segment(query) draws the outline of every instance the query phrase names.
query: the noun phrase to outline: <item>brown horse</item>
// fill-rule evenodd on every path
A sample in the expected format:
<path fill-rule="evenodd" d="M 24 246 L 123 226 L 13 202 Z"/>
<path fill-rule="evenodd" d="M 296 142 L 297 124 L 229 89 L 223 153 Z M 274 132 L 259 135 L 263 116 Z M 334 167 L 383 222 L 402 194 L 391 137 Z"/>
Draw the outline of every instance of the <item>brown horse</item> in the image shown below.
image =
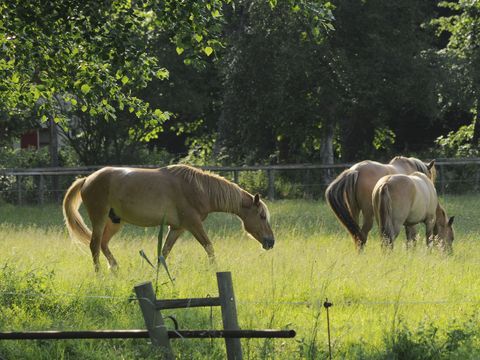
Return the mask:
<path fill-rule="evenodd" d="M 270 224 L 270 215 L 267 207 L 258 194 L 254 196 L 233 183 L 219 176 L 184 165 L 174 165 L 157 169 L 125 168 L 105 167 L 84 178 L 78 179 L 72 184 L 66 193 L 63 203 L 63 212 L 66 225 L 71 236 L 89 244 L 93 258 L 95 269 L 99 271 L 99 254 L 101 250 L 106 257 L 111 268 L 117 268 L 117 262 L 109 249 L 108 244 L 113 235 L 118 232 L 124 223 L 128 223 L 143 227 L 158 226 L 165 223 L 170 226 L 162 253 L 165 259 L 179 236 L 186 230 L 192 233 L 204 248 L 212 262 L 214 258 L 213 247 L 202 225 L 203 220 L 212 212 L 227 212 L 237 215 L 243 222 L 245 230 L 263 245 L 263 249 L 271 249 L 274 245 L 274 237 Z M 85 224 L 78 210 L 82 200 L 92 224 L 92 232 Z"/>
<path fill-rule="evenodd" d="M 436 174 L 434 166 L 434 160 L 427 164 L 415 158 L 398 156 L 391 160 L 389 164 L 383 164 L 378 162 L 367 160 L 356 164 L 341 173 L 327 188 L 325 194 L 326 199 L 332 209 L 339 220 L 346 228 L 353 238 L 358 250 L 362 250 L 367 240 L 368 234 L 373 225 L 374 217 L 372 203 L 372 192 L 374 187 L 379 179 L 386 175 L 395 174 L 410 174 L 416 171 L 426 174 L 433 182 Z M 415 236 L 415 231 L 414 227 L 406 226 L 407 237 Z M 360 230 L 359 219 L 361 212 L 363 220 L 362 228 Z"/>
<path fill-rule="evenodd" d="M 438 239 L 439 244 L 446 252 L 451 252 L 454 233 L 452 226 L 454 217 L 448 218 L 445 211 L 438 201 L 436 190 L 431 180 L 425 174 L 418 172 L 408 175 L 399 174 L 382 177 L 377 183 L 373 191 L 372 200 L 375 217 L 381 233 L 384 247 L 392 248 L 394 240 L 398 235 L 403 225 L 411 226 L 420 223 L 424 223 L 426 228 L 426 236 L 427 246 L 431 246 L 434 239 Z M 407 242 L 416 240 L 407 238 Z"/>

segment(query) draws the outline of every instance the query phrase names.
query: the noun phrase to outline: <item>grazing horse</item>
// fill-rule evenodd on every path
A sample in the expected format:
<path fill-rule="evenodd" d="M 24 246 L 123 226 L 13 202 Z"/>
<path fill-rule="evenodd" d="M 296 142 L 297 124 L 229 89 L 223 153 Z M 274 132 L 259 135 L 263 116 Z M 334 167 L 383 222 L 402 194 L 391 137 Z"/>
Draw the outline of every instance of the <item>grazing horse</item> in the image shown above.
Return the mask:
<path fill-rule="evenodd" d="M 77 179 L 66 192 L 63 203 L 63 212 L 66 225 L 71 237 L 79 239 L 90 246 L 96 271 L 99 271 L 99 254 L 101 249 L 111 268 L 117 268 L 117 262 L 109 249 L 108 244 L 113 235 L 118 232 L 124 223 L 145 227 L 158 226 L 164 223 L 170 226 L 162 253 L 165 259 L 179 236 L 187 229 L 199 241 L 213 262 L 214 258 L 213 247 L 201 223 L 212 212 L 225 212 L 235 214 L 243 221 L 244 229 L 263 245 L 263 249 L 271 249 L 274 245 L 274 237 L 270 224 L 270 215 L 267 207 L 258 194 L 252 195 L 235 184 L 219 176 L 185 165 L 173 165 L 156 169 L 105 167 L 84 178 Z M 82 200 L 91 221 L 92 231 L 87 227 L 78 210 Z"/>
<path fill-rule="evenodd" d="M 397 174 L 384 176 L 377 183 L 373 191 L 372 200 L 375 217 L 381 233 L 384 247 L 392 248 L 394 240 L 398 235 L 402 226 L 407 225 L 411 226 L 420 223 L 424 223 L 426 228 L 426 238 L 427 246 L 431 246 L 434 240 L 438 241 L 443 250 L 451 253 L 454 234 L 452 226 L 454 217 L 448 218 L 444 209 L 439 203 L 434 185 L 430 179 L 422 173 L 416 172 L 410 175 Z M 415 240 L 407 238 L 407 241 Z"/>
<path fill-rule="evenodd" d="M 326 199 L 339 221 L 344 225 L 353 238 L 358 251 L 362 250 L 367 240 L 368 234 L 373 225 L 374 219 L 372 203 L 372 192 L 374 187 L 379 179 L 386 175 L 397 174 L 410 174 L 416 171 L 419 171 L 425 174 L 434 181 L 436 174 L 434 166 L 434 160 L 427 164 L 416 158 L 397 156 L 391 160 L 389 164 L 383 164 L 378 162 L 367 160 L 356 164 L 341 173 L 327 188 L 325 194 Z M 406 226 L 407 237 L 415 236 L 415 231 L 414 227 Z M 360 212 L 363 219 L 362 227 L 360 230 L 359 220 Z"/>

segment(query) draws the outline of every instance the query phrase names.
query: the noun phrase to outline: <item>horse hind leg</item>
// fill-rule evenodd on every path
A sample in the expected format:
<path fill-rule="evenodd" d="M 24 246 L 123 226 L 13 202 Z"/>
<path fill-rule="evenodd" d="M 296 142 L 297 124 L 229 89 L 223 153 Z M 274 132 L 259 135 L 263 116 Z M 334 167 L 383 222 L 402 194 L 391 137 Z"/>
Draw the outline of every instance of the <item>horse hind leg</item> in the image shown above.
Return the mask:
<path fill-rule="evenodd" d="M 394 240 L 399 234 L 401 229 L 401 225 L 393 225 L 391 228 L 387 227 L 382 230 L 382 246 L 383 250 L 393 250 L 393 244 Z"/>
<path fill-rule="evenodd" d="M 362 212 L 362 216 L 363 218 L 361 231 L 362 237 L 361 239 L 358 239 L 358 246 L 359 250 L 363 250 L 367 241 L 368 235 L 373 226 L 374 218 L 373 209 L 371 210 L 367 210 Z"/>
<path fill-rule="evenodd" d="M 413 225 L 405 225 L 406 239 L 406 245 L 407 249 L 411 249 L 416 247 L 417 236 L 417 232 L 415 226 Z"/>
<path fill-rule="evenodd" d="M 106 224 L 103 234 L 101 244 L 101 250 L 105 257 L 106 257 L 109 264 L 109 268 L 114 271 L 118 269 L 118 264 L 115 258 L 109 248 L 108 244 L 112 237 L 122 228 L 123 224 L 119 223 L 115 223 L 109 219 Z"/>
<path fill-rule="evenodd" d="M 103 210 L 98 208 L 93 209 L 93 208 L 87 205 L 87 208 L 92 225 L 92 233 L 90 243 L 90 248 L 92 255 L 95 270 L 97 273 L 100 269 L 100 265 L 99 258 L 103 236 L 108 219 L 108 209 Z"/>

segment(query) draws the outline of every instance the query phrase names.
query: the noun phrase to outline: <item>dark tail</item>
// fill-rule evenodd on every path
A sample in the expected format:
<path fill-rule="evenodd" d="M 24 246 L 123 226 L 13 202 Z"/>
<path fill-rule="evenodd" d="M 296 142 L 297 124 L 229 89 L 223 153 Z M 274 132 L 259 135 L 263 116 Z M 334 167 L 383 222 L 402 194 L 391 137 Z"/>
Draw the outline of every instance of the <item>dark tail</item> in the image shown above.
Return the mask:
<path fill-rule="evenodd" d="M 359 225 L 355 221 L 350 210 L 355 205 L 356 201 L 355 196 L 358 173 L 356 170 L 347 169 L 338 176 L 326 189 L 325 196 L 328 203 L 337 217 L 354 239 L 355 241 L 363 244 L 366 240 L 361 232 Z"/>

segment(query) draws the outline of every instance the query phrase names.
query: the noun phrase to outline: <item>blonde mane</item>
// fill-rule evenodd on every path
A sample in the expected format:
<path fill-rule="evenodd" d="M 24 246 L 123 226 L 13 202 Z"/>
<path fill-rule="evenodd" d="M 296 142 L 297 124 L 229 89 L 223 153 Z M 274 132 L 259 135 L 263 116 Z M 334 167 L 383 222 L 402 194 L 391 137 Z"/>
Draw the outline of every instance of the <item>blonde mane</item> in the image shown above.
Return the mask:
<path fill-rule="evenodd" d="M 429 170 L 426 164 L 422 161 L 416 158 L 410 157 L 399 156 L 395 156 L 390 162 L 390 164 L 393 164 L 398 161 L 402 161 L 406 163 L 409 163 L 414 166 L 417 170 L 417 171 L 422 173 L 426 175 L 430 178 L 431 177 L 432 182 L 435 182 L 436 174 L 435 168 L 434 166 Z"/>
<path fill-rule="evenodd" d="M 243 190 L 236 184 L 218 175 L 186 165 L 171 165 L 166 168 L 174 175 L 179 176 L 187 182 L 207 195 L 211 202 L 211 204 L 214 208 L 229 212 L 238 213 L 242 205 L 242 194 Z"/>

